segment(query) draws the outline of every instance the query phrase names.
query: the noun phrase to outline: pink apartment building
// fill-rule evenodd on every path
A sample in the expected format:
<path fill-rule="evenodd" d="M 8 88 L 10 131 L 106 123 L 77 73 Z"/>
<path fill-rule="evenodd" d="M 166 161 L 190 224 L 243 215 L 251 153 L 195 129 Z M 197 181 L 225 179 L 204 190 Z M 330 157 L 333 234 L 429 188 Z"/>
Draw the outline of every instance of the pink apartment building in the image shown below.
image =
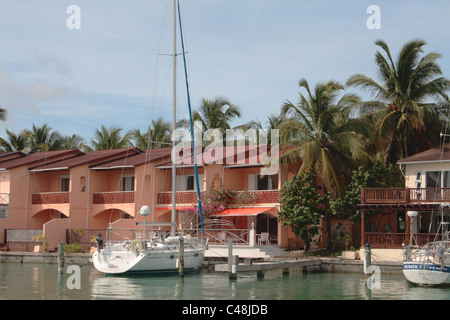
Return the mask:
<path fill-rule="evenodd" d="M 137 229 L 137 223 L 143 220 L 137 213 L 143 204 L 149 206 L 152 212 L 151 219 L 156 222 L 170 222 L 172 206 L 172 167 L 171 148 L 153 149 L 146 152 L 136 148 L 122 149 L 90 152 L 86 153 L 76 150 L 46 152 L 27 155 L 20 152 L 0 153 L 0 244 L 7 245 L 9 250 L 32 250 L 33 244 L 32 236 L 43 235 L 50 250 L 56 248 L 58 240 L 66 241 L 69 230 L 82 230 L 90 235 L 103 231 L 109 226 L 120 229 Z M 264 244 L 276 244 L 282 247 L 292 247 L 296 239 L 287 226 L 282 228 L 277 219 L 277 211 L 279 203 L 279 191 L 283 183 L 297 173 L 299 165 L 285 166 L 280 165 L 276 174 L 262 176 L 260 171 L 263 166 L 259 158 L 256 162 L 248 146 L 241 158 L 238 154 L 230 164 L 230 159 L 209 164 L 200 163 L 198 167 L 200 187 L 203 197 L 208 198 L 212 190 L 225 190 L 230 196 L 222 209 L 214 213 L 213 217 L 233 223 L 235 229 L 243 231 L 253 229 L 255 234 L 269 233 L 269 240 Z M 178 219 L 187 208 L 192 208 L 197 202 L 193 163 L 177 165 L 176 188 L 176 208 Z M 210 230 L 219 228 L 209 226 L 205 232 L 211 239 L 220 241 L 218 233 Z M 248 231 L 240 240 L 250 242 Z"/>

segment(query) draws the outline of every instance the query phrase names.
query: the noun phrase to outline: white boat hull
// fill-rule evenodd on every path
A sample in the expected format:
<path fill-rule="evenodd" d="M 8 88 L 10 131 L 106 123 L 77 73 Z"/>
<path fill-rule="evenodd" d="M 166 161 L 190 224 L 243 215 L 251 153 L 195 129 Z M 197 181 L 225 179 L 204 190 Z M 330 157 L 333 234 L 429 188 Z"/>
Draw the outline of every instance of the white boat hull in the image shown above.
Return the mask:
<path fill-rule="evenodd" d="M 421 285 L 445 285 L 450 284 L 450 266 L 443 266 L 429 262 L 426 263 L 418 261 L 419 262 L 403 262 L 403 272 L 407 280 L 413 283 Z"/>
<path fill-rule="evenodd" d="M 151 273 L 170 272 L 177 272 L 179 269 L 179 252 L 176 246 L 167 246 L 162 244 L 160 245 L 139 250 L 138 249 L 132 250 L 129 247 L 125 248 L 121 245 L 107 246 L 102 250 L 94 252 L 92 256 L 92 261 L 95 268 L 101 272 L 108 274 L 116 274 L 136 272 L 147 272 Z M 187 271 L 200 268 L 204 258 L 205 247 L 201 246 L 184 249 L 184 270 Z"/>

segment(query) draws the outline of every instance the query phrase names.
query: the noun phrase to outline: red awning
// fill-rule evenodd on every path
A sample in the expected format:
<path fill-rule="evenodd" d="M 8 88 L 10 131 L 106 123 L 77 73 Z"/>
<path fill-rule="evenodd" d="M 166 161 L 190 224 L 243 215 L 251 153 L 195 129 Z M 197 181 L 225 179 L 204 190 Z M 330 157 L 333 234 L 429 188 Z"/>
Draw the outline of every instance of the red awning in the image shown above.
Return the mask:
<path fill-rule="evenodd" d="M 213 217 L 222 217 L 243 216 L 255 216 L 259 214 L 270 214 L 274 216 L 277 216 L 277 212 L 276 207 L 252 207 L 250 208 L 229 208 L 211 215 Z"/>

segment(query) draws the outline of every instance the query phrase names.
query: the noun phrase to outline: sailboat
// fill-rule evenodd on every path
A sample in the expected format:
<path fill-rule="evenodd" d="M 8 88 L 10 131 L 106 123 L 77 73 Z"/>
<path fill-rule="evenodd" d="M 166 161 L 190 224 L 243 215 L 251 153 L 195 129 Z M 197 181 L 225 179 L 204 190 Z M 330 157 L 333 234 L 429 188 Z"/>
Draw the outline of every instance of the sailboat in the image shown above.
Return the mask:
<path fill-rule="evenodd" d="M 403 273 L 408 281 L 418 285 L 425 285 L 429 286 L 434 285 L 446 285 L 450 284 L 450 255 L 449 222 L 444 222 L 443 212 L 446 205 L 441 205 L 442 211 L 441 220 L 435 240 L 422 247 L 417 247 L 415 248 L 410 245 L 405 247 L 403 267 Z M 414 211 L 408 213 L 412 219 L 418 214 Z M 441 240 L 437 240 L 437 235 L 441 235 Z"/>
<path fill-rule="evenodd" d="M 196 157 L 194 151 L 194 164 L 199 214 L 202 227 L 201 239 L 181 233 L 176 234 L 176 208 L 175 195 L 176 167 L 174 158 L 172 162 L 172 211 L 170 223 L 147 223 L 146 219 L 150 214 L 150 207 L 142 206 L 138 214 L 144 218 L 143 228 L 144 226 L 143 239 L 138 239 L 118 241 L 105 241 L 105 246 L 101 247 L 102 241 L 98 240 L 98 250 L 92 254 L 92 261 L 95 268 L 101 272 L 108 274 L 118 274 L 134 272 L 178 272 L 182 272 L 197 269 L 201 267 L 207 247 L 207 241 L 204 237 L 204 230 Z M 193 129 L 185 55 L 180 10 L 179 1 L 173 0 L 173 73 L 173 131 L 176 127 L 176 59 L 177 53 L 176 38 L 177 10 L 182 47 L 187 94 L 190 118 L 192 149 L 195 150 Z M 169 236 L 165 237 L 152 232 L 147 233 L 146 226 L 163 227 L 168 225 L 172 228 Z M 107 235 L 113 232 L 109 226 Z M 175 148 L 175 141 L 172 141 L 172 148 Z"/>

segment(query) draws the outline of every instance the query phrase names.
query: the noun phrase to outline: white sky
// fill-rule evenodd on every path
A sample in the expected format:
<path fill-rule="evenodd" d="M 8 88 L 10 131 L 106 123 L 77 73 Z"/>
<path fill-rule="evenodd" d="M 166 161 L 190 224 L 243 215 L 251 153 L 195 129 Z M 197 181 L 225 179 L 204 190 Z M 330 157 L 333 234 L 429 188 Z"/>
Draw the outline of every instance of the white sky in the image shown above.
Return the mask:
<path fill-rule="evenodd" d="M 146 128 L 152 118 L 162 116 L 171 122 L 171 58 L 157 53 L 171 53 L 171 0 L 0 0 L 0 105 L 9 111 L 9 120 L 0 123 L 0 136 L 5 136 L 5 129 L 16 132 L 45 124 L 65 135 L 79 134 L 88 142 L 97 127 L 116 125 L 126 130 Z M 450 1 L 422 1 L 402 0 L 391 1 L 335 0 L 181 0 L 182 17 L 188 57 L 192 108 L 197 107 L 202 96 L 209 99 L 222 95 L 242 108 L 242 117 L 232 124 L 237 125 L 253 120 L 265 121 L 270 113 L 278 113 L 281 106 L 287 99 L 297 103 L 299 79 L 306 78 L 311 85 L 333 79 L 344 83 L 352 74 L 361 73 L 376 77 L 374 57 L 376 51 L 375 40 L 382 39 L 388 43 L 394 57 L 405 42 L 418 37 L 426 39 L 425 54 L 433 51 L 441 53 L 443 57 L 438 61 L 446 76 L 450 78 Z M 66 25 L 68 5 L 77 4 L 81 10 L 81 30 L 69 30 Z M 371 15 L 365 12 L 370 5 L 378 5 L 381 10 L 381 30 L 369 30 L 365 22 Z M 184 78 L 181 68 L 178 73 L 181 100 L 185 100 Z M 180 118 L 186 117 L 187 105 L 180 102 Z M 347 92 L 364 93 L 350 87 Z"/>

